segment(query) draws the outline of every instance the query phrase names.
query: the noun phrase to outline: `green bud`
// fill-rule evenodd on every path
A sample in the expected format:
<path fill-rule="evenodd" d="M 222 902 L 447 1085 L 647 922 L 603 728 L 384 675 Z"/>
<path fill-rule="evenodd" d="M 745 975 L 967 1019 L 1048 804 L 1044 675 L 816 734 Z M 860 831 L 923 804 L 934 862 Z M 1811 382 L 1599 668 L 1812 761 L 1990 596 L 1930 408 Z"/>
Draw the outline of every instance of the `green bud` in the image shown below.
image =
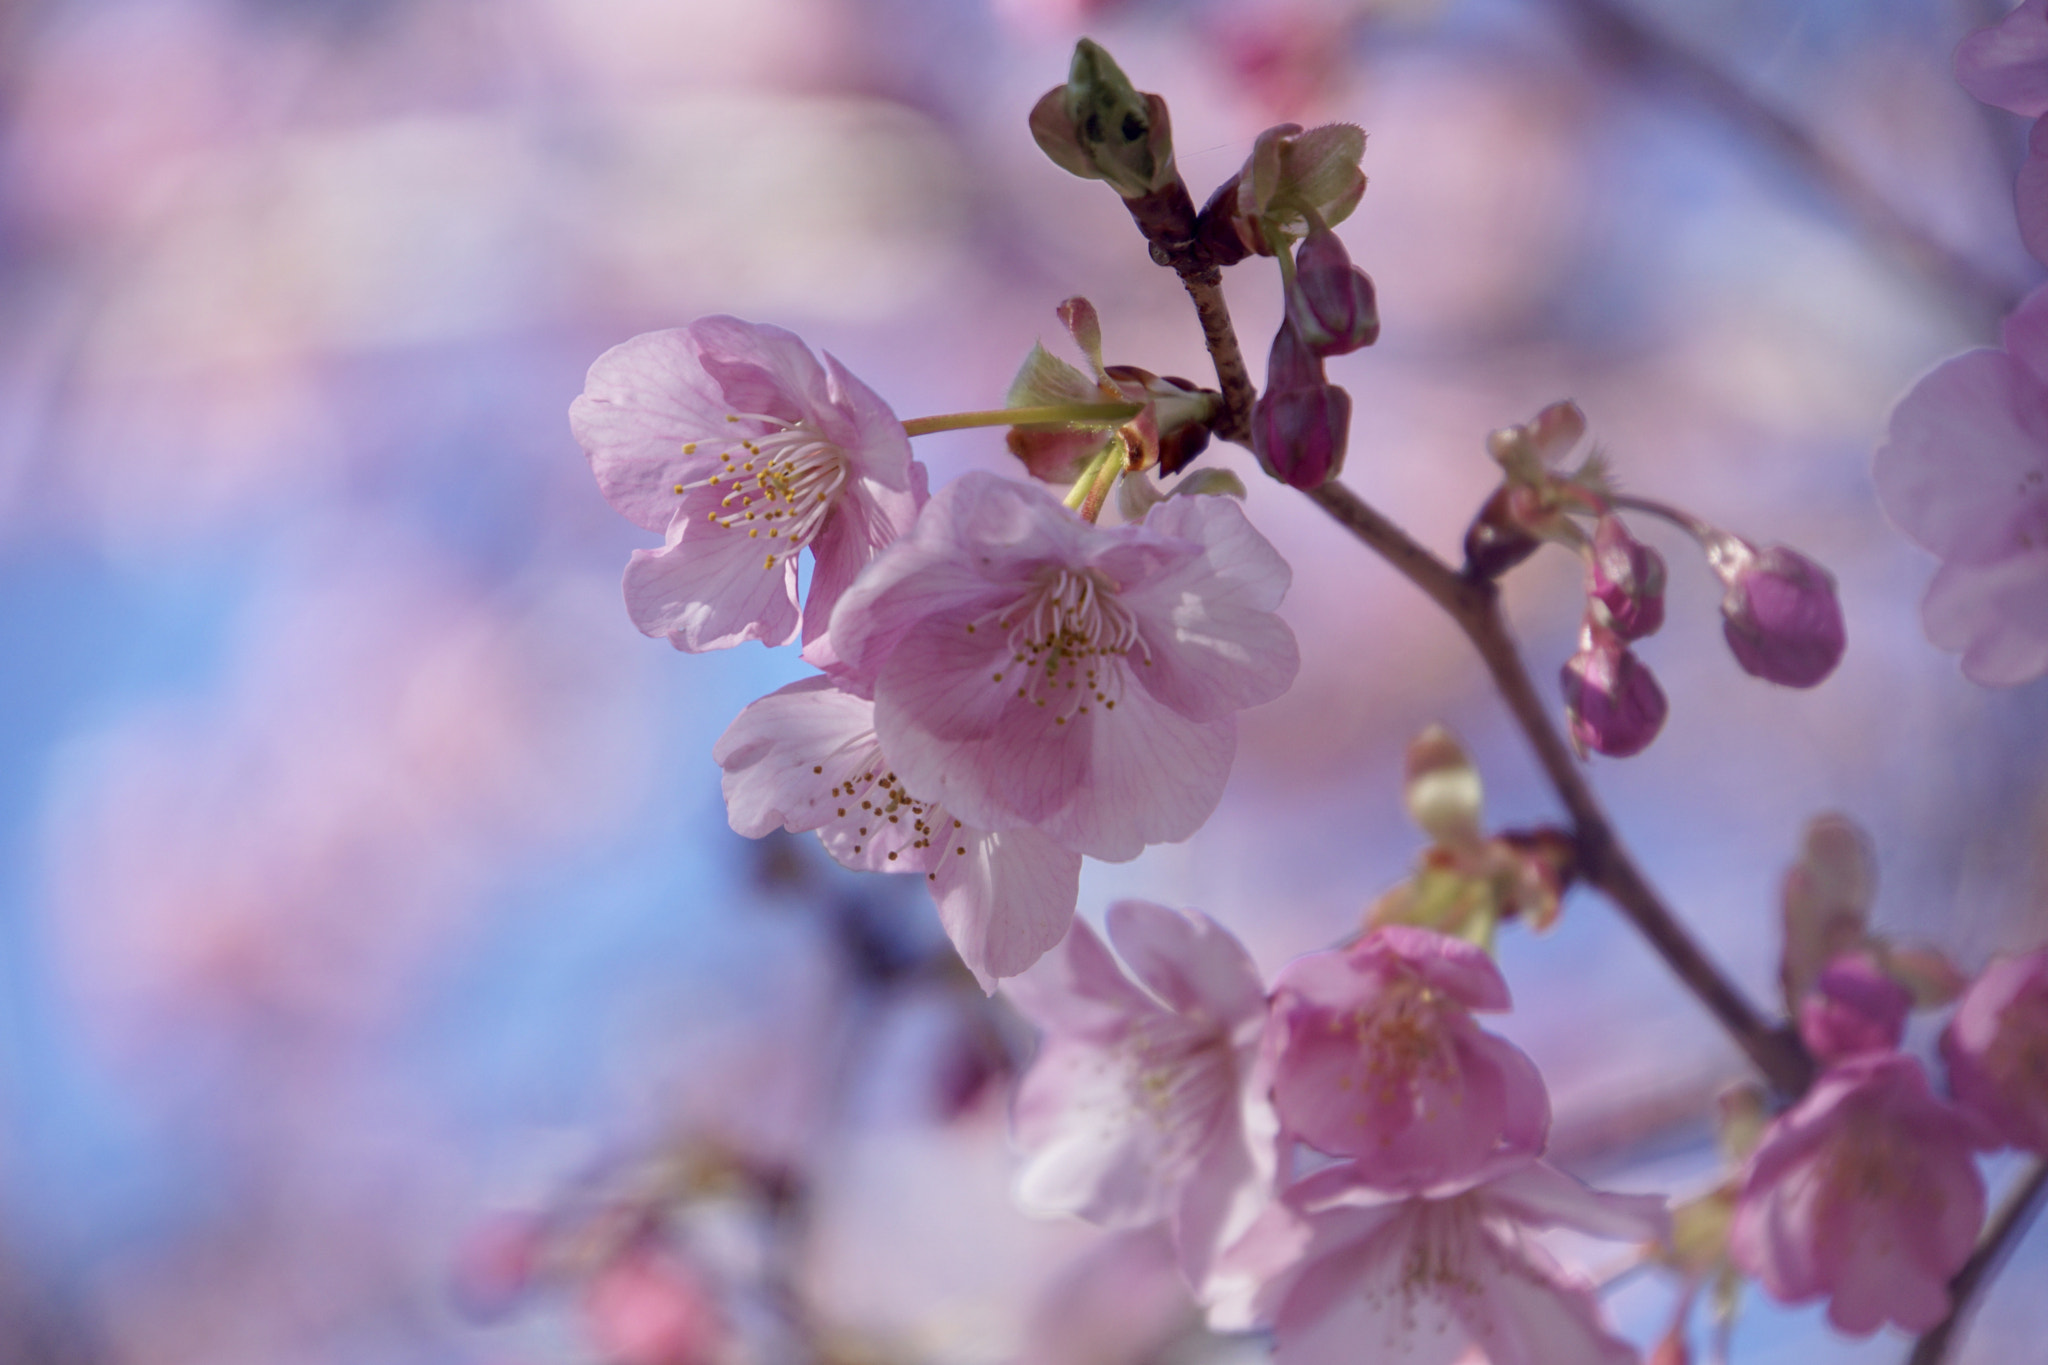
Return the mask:
<path fill-rule="evenodd" d="M 1168 113 L 1163 98 L 1136 90 L 1104 48 L 1085 37 L 1077 43 L 1068 83 L 1044 95 L 1032 111 L 1030 125 L 1034 138 L 1052 161 L 1076 176 L 1105 180 L 1125 199 L 1142 198 L 1176 181 Z"/>

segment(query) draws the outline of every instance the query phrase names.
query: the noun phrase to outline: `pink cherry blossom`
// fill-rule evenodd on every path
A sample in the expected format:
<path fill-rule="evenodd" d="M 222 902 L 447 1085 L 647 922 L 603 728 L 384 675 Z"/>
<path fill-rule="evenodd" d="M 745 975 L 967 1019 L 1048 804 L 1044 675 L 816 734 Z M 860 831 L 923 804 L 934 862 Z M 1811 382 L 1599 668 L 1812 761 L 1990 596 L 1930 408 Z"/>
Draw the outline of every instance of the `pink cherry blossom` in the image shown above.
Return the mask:
<path fill-rule="evenodd" d="M 710 1365 L 723 1351 L 729 1329 L 701 1273 L 686 1260 L 655 1243 L 635 1243 L 603 1267 L 584 1287 L 580 1305 L 585 1330 L 605 1365 Z"/>
<path fill-rule="evenodd" d="M 1220 798 L 1235 750 L 1235 711 L 1280 696 L 1299 668 L 1295 637 L 1275 613 L 1290 577 L 1286 564 L 1229 497 L 1170 498 L 1136 526 L 1092 527 L 1036 486 L 971 472 L 935 495 L 908 536 L 885 551 L 842 599 L 831 624 L 832 644 L 849 672 L 874 678 L 875 730 L 902 780 L 976 827 L 1000 831 L 1031 825 L 1065 848 L 1114 862 L 1134 857 L 1148 844 L 1185 839 L 1204 823 Z"/>
<path fill-rule="evenodd" d="M 2048 113 L 2048 0 L 2025 0 L 1999 23 L 1973 32 L 1959 44 L 1955 54 L 1955 75 L 1965 90 L 1983 102 L 2035 119 Z"/>
<path fill-rule="evenodd" d="M 1910 1332 L 1926 1332 L 1948 1314 L 1947 1282 L 1969 1256 L 1985 1216 L 1985 1190 L 1971 1153 L 1985 1141 L 1976 1124 L 1932 1094 L 1919 1061 L 1894 1052 L 1859 1055 L 1827 1071 L 1799 1104 L 1770 1123 L 1751 1159 L 1738 1200 L 1730 1237 L 1734 1263 L 1780 1301 L 1795 1303 L 1826 1297 L 1830 1324 L 1847 1334 L 1868 1335 L 1888 1320 Z"/>
<path fill-rule="evenodd" d="M 815 830 L 834 859 L 858 870 L 924 873 L 949 938 L 983 986 L 1022 971 L 1060 940 L 1074 914 L 1081 858 L 1028 827 L 994 831 L 968 825 L 939 803 L 915 793 L 892 767 L 875 733 L 873 701 L 821 675 L 792 684 L 748 706 L 713 747 L 713 757 L 725 771 L 724 790 L 733 829 L 756 838 L 778 827 L 795 832 Z"/>
<path fill-rule="evenodd" d="M 1293 1186 L 1222 1259 L 1209 1319 L 1220 1331 L 1266 1324 L 1273 1329 L 1276 1365 L 1353 1365 L 1360 1361 L 1400 1361 L 1407 1365 L 1452 1365 L 1472 1349 L 1497 1365 L 1633 1365 L 1638 1353 L 1603 1326 L 1589 1281 L 1561 1267 L 1531 1236 L 1533 1230 L 1564 1225 L 1610 1240 L 1645 1242 L 1664 1239 L 1670 1224 L 1662 1198 L 1595 1192 L 1533 1157 L 1498 1159 L 1463 1183 L 1421 1195 L 1394 1199 L 1360 1184 L 1350 1166 L 1331 1168 Z"/>
<path fill-rule="evenodd" d="M 2004 323 L 2003 350 L 1977 349 L 1952 358 L 1921 379 L 1893 411 L 1888 439 L 1875 456 L 1876 489 L 1886 512 L 1905 534 L 1944 560 L 1921 607 L 1927 635 L 1940 648 L 1961 652 L 1964 675 L 1989 687 L 2018 684 L 2048 673 L 2048 287 L 2029 295 Z"/>
<path fill-rule="evenodd" d="M 1972 33 L 1957 47 L 1954 71 L 1961 86 L 1981 101 L 2039 121 L 2048 111 L 2048 0 L 2026 0 L 1997 24 Z M 2017 176 L 2014 198 L 2022 243 L 2039 259 L 2048 260 L 2048 123 L 2037 122 L 2030 135 L 2027 156 Z"/>
<path fill-rule="evenodd" d="M 2006 1143 L 2048 1156 L 2048 947 L 2022 956 L 1994 961 L 1968 989 L 1941 1040 L 1952 1092 L 1959 1105 L 1982 1120 Z"/>
<path fill-rule="evenodd" d="M 1246 1097 L 1266 1011 L 1261 977 L 1241 943 L 1206 916 L 1133 900 L 1112 904 L 1106 921 L 1111 940 L 1138 980 L 1129 979 L 1086 923 L 1077 920 L 1057 951 L 1005 989 L 1023 1013 L 1045 1032 L 1039 1055 L 1020 1085 L 1014 1109 L 1015 1136 L 1030 1158 L 1018 1183 L 1020 1200 L 1035 1211 L 1070 1213 L 1107 1226 L 1135 1227 L 1170 1218 L 1180 1260 L 1191 1281 L 1200 1284 L 1218 1246 L 1242 1233 L 1259 1207 L 1271 1172 L 1263 1172 L 1251 1131 L 1269 1134 L 1270 1118 Z"/>
<path fill-rule="evenodd" d="M 1467 1177 L 1503 1152 L 1530 1155 L 1540 1152 L 1550 1122 L 1547 1095 L 1534 1064 L 1515 1046 L 1477 1027 L 1472 1010 L 1503 1011 L 1510 1007 L 1507 986 L 1488 954 L 1465 941 L 1416 927 L 1390 925 L 1373 931 L 1348 948 L 1305 955 L 1284 967 L 1275 983 L 1264 1052 L 1283 1133 L 1327 1154 L 1354 1158 L 1356 1179 L 1379 1188 L 1415 1191 Z"/>
<path fill-rule="evenodd" d="M 757 640 L 785 644 L 802 628 L 807 645 L 823 633 L 835 602 L 874 554 L 909 527 L 925 497 L 925 469 L 911 458 L 904 428 L 884 402 L 828 354 L 822 367 L 799 338 L 781 328 L 710 316 L 683 328 L 644 334 L 611 349 L 592 365 L 583 394 L 570 406 L 570 422 L 607 500 L 637 525 L 667 534 L 661 549 L 635 551 L 625 577 L 626 600 L 636 626 L 692 652 Z M 798 558 L 809 547 L 815 560 L 803 614 L 797 609 Z"/>

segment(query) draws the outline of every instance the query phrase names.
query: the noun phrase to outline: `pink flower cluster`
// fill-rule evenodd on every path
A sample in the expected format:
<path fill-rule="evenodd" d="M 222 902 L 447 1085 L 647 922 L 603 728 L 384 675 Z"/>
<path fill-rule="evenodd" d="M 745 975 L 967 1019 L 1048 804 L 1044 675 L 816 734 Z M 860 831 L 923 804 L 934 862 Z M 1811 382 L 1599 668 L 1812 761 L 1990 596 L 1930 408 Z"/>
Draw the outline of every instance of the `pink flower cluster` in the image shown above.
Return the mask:
<path fill-rule="evenodd" d="M 1195 833 L 1218 804 L 1235 750 L 1235 712 L 1280 696 L 1298 670 L 1297 644 L 1275 612 L 1290 580 L 1287 565 L 1228 497 L 1170 498 L 1135 525 L 1098 529 L 1037 486 L 971 473 L 929 498 L 900 423 L 878 397 L 829 358 L 822 369 L 797 337 L 775 328 L 714 318 L 626 343 L 599 359 L 570 417 L 605 494 L 624 515 L 667 535 L 663 549 L 636 552 L 626 575 L 626 600 L 637 624 L 689 651 L 804 636 L 805 657 L 825 671 L 748 706 L 715 747 L 734 828 L 745 834 L 815 830 L 833 856 L 849 867 L 924 874 L 960 956 L 984 983 L 1020 972 L 1059 941 L 1072 918 L 1082 856 L 1119 860 Z M 816 563 L 799 613 L 796 558 L 808 547 Z"/>
<path fill-rule="evenodd" d="M 1949 1283 L 1974 1250 L 1986 1213 L 1986 1190 L 1974 1154 L 2006 1144 L 2048 1155 L 2048 949 L 1994 963 L 1969 987 L 1941 1040 L 1953 1102 L 1937 1097 L 1920 1061 L 1898 1050 L 1915 996 L 1902 976 L 1925 982 L 1940 976 L 1920 970 L 1911 950 L 1896 950 L 1857 931 L 1849 947 L 1814 975 L 1796 1006 L 1802 1037 L 1827 1069 L 1802 1100 L 1767 1126 L 1743 1174 L 1728 1244 L 1733 1263 L 1784 1302 L 1827 1299 L 1829 1321 L 1844 1333 L 1869 1334 L 1888 1321 L 1910 1332 L 1926 1332 L 1947 1317 L 1951 1307 Z"/>
<path fill-rule="evenodd" d="M 1487 954 L 1467 942 L 1405 925 L 1376 929 L 1346 948 L 1306 955 L 1285 967 L 1267 995 L 1244 948 L 1204 915 L 1123 901 L 1109 911 L 1109 935 L 1137 979 L 1125 977 L 1091 929 L 1078 921 L 1058 951 L 1007 989 L 1046 1037 L 1017 1101 L 1016 1133 L 1029 1158 L 1019 1189 L 1027 1204 L 1122 1228 L 1166 1219 L 1183 1269 L 1219 1331 L 1270 1326 L 1282 1365 L 1318 1365 L 1367 1358 L 1451 1360 L 1469 1345 L 1496 1361 L 1633 1362 L 1636 1352 L 1602 1326 L 1589 1286 L 1533 1243 L 1532 1231 L 1562 1225 L 1619 1241 L 1658 1241 L 1668 1228 L 1662 1198 L 1593 1193 L 1541 1161 L 1550 1107 L 1531 1060 L 1472 1018 L 1508 1007 L 1507 987 Z"/>
<path fill-rule="evenodd" d="M 1985 686 L 2011 686 L 2048 674 L 2048 290 L 2035 290 L 2004 321 L 2001 348 L 1972 350 L 1946 361 L 1920 380 L 1893 411 L 1887 440 L 1876 452 L 1875 475 L 1880 502 L 1899 530 L 1944 561 L 1923 599 L 1926 636 L 1939 648 L 1960 653 L 1964 675 Z M 2016 183 L 2019 234 L 2030 252 L 2048 262 L 2048 118 L 2048 0 L 2026 0 L 1998 24 L 1969 35 L 1956 51 L 1955 75 L 1966 90 L 1988 104 L 2037 120 Z"/>

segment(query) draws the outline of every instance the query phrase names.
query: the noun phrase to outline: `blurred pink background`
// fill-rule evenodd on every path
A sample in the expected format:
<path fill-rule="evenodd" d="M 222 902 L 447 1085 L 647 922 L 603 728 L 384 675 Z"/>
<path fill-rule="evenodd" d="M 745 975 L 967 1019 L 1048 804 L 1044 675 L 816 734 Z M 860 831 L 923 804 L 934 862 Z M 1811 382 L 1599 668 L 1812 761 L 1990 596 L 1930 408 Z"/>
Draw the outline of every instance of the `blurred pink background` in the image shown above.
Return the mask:
<path fill-rule="evenodd" d="M 1743 676 L 1720 643 L 1716 585 L 1686 544 L 1648 528 L 1672 565 L 1669 626 L 1642 649 L 1672 701 L 1670 726 L 1642 758 L 1592 766 L 1623 833 L 1716 958 L 1773 1004 L 1777 884 L 1810 815 L 1844 810 L 1877 840 L 1881 929 L 1939 943 L 1965 964 L 2048 937 L 2048 687 L 1984 693 L 1922 639 L 1916 607 L 1932 566 L 1884 523 L 1868 467 L 1892 401 L 1931 363 L 1978 343 L 2039 273 L 2018 246 L 2008 189 L 2025 130 L 1955 88 L 1947 54 L 1996 8 L 1937 0 L 1636 0 L 1625 8 L 1781 115 L 1883 208 L 1866 211 L 1686 68 L 1617 38 L 1590 0 L 21 0 L 0 10 L 0 1353 L 4 1365 L 540 1365 L 600 1358 L 572 1299 L 545 1295 L 493 1325 L 457 1313 L 447 1289 L 472 1228 L 707 1140 L 804 1173 L 811 1204 L 795 1285 L 853 1359 L 956 1363 L 1263 1359 L 1258 1344 L 1190 1338 L 1155 1246 L 1013 1213 L 1001 1086 L 1029 1037 L 953 979 L 889 967 L 931 953 L 937 927 L 916 889 L 839 872 L 808 841 L 750 845 L 727 830 L 710 743 L 745 702 L 804 671 L 788 651 L 684 657 L 632 630 L 615 584 L 638 533 L 600 499 L 562 416 L 593 357 L 633 333 L 723 311 L 796 329 L 910 416 L 995 406 L 1033 339 L 1063 346 L 1053 306 L 1077 292 L 1101 309 L 1109 361 L 1209 379 L 1193 316 L 1107 191 L 1056 171 L 1024 129 L 1083 26 L 1172 107 L 1180 165 L 1200 200 L 1277 119 L 1362 123 L 1370 189 L 1340 235 L 1378 284 L 1384 340 L 1331 366 L 1356 405 L 1346 481 L 1446 556 L 1495 480 L 1484 433 L 1573 396 L 1629 488 L 1823 560 L 1839 576 L 1852 645 L 1835 679 L 1797 694 Z M 1472 747 L 1500 824 L 1541 821 L 1554 807 L 1460 637 L 1417 594 L 1234 448 L 1206 456 L 1246 476 L 1251 516 L 1291 559 L 1304 670 L 1291 695 L 1249 716 L 1224 808 L 1195 840 L 1083 873 L 1084 916 L 1125 894 L 1204 908 L 1238 930 L 1266 969 L 1344 934 L 1422 845 L 1400 811 L 1401 748 L 1435 719 Z M 1622 1189 L 1696 1189 L 1713 1169 L 1704 1105 L 1739 1059 L 1604 903 L 1576 896 L 1548 937 L 1506 934 L 1501 955 L 1520 1008 L 1503 1026 L 1545 1067 L 1566 1165 Z M 1579 569 L 1554 551 L 1515 574 L 1509 600 L 1543 686 L 1573 648 Z M 1899 1359 L 1897 1338 L 1853 1345 L 1752 1296 L 1736 1339 L 1741 1362 Z M 2025 1359 L 2048 1314 L 2020 1285 L 2048 1262 L 2039 1231 L 1992 1294 L 1964 1360 Z M 708 1199 L 689 1224 L 709 1275 L 746 1279 L 762 1235 Z M 1276 270 L 1255 258 L 1226 282 L 1255 369 L 1280 314 Z M 935 482 L 1008 460 L 998 433 L 921 438 Z M 1611 1299 L 1638 1341 L 1659 1330 L 1669 1291 L 1644 1278 Z M 730 1307 L 748 1360 L 795 1349 Z"/>

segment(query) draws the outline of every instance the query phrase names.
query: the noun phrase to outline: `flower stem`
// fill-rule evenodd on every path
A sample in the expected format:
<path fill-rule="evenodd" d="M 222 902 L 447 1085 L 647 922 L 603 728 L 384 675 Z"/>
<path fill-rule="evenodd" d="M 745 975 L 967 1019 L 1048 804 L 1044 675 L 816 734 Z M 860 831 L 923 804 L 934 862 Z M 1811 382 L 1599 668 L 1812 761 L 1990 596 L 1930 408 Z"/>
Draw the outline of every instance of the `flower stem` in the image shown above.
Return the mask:
<path fill-rule="evenodd" d="M 954 413 L 905 420 L 902 424 L 907 435 L 914 437 L 943 431 L 996 426 L 1033 425 L 1067 425 L 1089 427 L 1117 427 L 1139 415 L 1144 405 L 1128 402 L 1060 404 Z"/>
<path fill-rule="evenodd" d="M 1716 528 L 1683 510 L 1657 500 L 1617 493 L 1610 495 L 1609 500 L 1613 506 L 1627 510 L 1638 511 L 1661 519 L 1684 530 L 1704 547 L 1709 546 L 1724 534 Z"/>
<path fill-rule="evenodd" d="M 2040 1209 L 2044 1190 L 2048 1190 L 2048 1161 L 2037 1161 L 1999 1210 L 1975 1251 L 1950 1283 L 1951 1308 L 1947 1318 L 1917 1340 L 1907 1365 L 1940 1365 L 1946 1358 L 1951 1341 L 1975 1306 L 1976 1299 Z"/>

